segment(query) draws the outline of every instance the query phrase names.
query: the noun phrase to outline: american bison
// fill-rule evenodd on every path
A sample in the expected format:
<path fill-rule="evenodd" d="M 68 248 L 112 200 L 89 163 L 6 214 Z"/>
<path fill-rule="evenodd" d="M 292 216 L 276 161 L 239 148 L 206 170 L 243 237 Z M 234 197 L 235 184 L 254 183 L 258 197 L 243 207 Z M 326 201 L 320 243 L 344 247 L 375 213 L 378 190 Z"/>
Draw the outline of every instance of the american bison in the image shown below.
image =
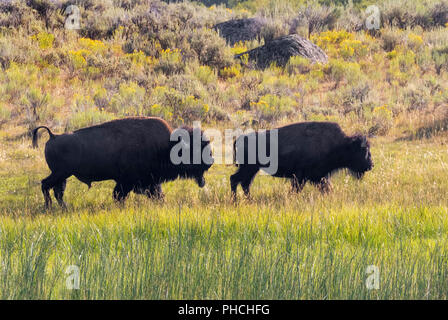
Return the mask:
<path fill-rule="evenodd" d="M 236 197 L 237 187 L 240 183 L 245 194 L 249 197 L 250 186 L 255 176 L 260 169 L 266 171 L 267 164 L 259 160 L 260 136 L 266 143 L 266 154 L 272 154 L 275 150 L 276 172 L 267 172 L 276 177 L 290 178 L 293 191 L 300 192 L 307 181 L 318 186 L 322 193 L 329 192 L 331 187 L 329 179 L 331 174 L 340 169 L 347 168 L 360 180 L 365 172 L 371 170 L 373 166 L 369 143 L 366 137 L 361 135 L 347 136 L 337 123 L 325 122 L 304 122 L 287 125 L 273 130 L 254 132 L 239 136 L 234 142 L 234 156 L 239 159 L 237 164 L 238 168 L 237 172 L 230 177 L 232 196 Z M 271 139 L 275 133 L 275 139 Z"/>
<path fill-rule="evenodd" d="M 210 145 L 208 140 L 198 128 L 184 127 L 187 136 L 177 135 L 178 141 L 171 141 L 174 132 L 168 124 L 163 119 L 152 117 L 137 117 L 116 120 L 78 130 L 68 134 L 54 135 L 49 128 L 42 126 L 34 129 L 32 134 L 33 146 L 37 148 L 38 130 L 42 128 L 47 130 L 50 136 L 45 148 L 45 157 L 52 174 L 42 180 L 42 191 L 44 195 L 46 208 L 51 207 L 51 199 L 49 191 L 53 187 L 55 197 L 61 207 L 65 208 L 63 197 L 67 178 L 73 175 L 88 186 L 94 181 L 115 180 L 116 184 L 113 194 L 114 200 L 123 201 L 131 191 L 151 197 L 159 198 L 163 196 L 161 187 L 161 183 L 179 178 L 193 178 L 201 188 L 205 185 L 204 172 L 208 170 L 213 162 Z M 171 160 L 170 153 L 175 144 L 182 144 L 182 152 L 186 149 L 187 158 L 192 158 L 194 152 L 200 148 L 201 154 L 208 154 L 210 159 L 206 164 L 201 157 L 200 161 L 174 164 Z M 197 148 L 191 141 L 195 130 L 199 130 L 200 140 Z"/>

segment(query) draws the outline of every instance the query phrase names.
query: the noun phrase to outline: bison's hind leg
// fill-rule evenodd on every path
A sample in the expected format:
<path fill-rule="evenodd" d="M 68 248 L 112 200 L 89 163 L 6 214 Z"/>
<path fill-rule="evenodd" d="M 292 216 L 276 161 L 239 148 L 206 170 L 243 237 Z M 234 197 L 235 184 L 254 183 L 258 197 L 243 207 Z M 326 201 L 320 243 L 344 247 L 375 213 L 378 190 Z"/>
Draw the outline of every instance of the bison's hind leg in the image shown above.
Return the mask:
<path fill-rule="evenodd" d="M 45 202 L 45 209 L 49 209 L 51 207 L 52 203 L 52 202 L 49 190 L 54 187 L 58 186 L 67 179 L 70 175 L 61 173 L 52 172 L 48 177 L 42 180 L 42 191 L 44 196 Z M 59 193 L 58 193 L 55 188 L 55 193 L 56 198 L 61 194 Z M 57 193 L 58 195 L 57 197 L 56 195 Z M 62 199 L 62 197 L 59 198 Z M 63 195 L 63 190 L 62 193 Z"/>
<path fill-rule="evenodd" d="M 132 187 L 131 185 L 118 182 L 117 183 L 113 191 L 113 197 L 115 201 L 122 203 L 127 197 L 129 193 L 132 189 Z"/>
<path fill-rule="evenodd" d="M 53 187 L 54 195 L 59 204 L 63 209 L 67 209 L 67 207 L 64 201 L 63 202 L 63 197 L 66 186 L 66 179 L 63 180 L 63 181 L 57 184 Z"/>
<path fill-rule="evenodd" d="M 164 195 L 162 189 L 161 184 L 149 184 L 151 185 L 143 186 L 139 185 L 139 186 L 134 187 L 133 190 L 136 194 L 145 195 L 150 199 L 159 199 L 159 200 L 164 198 Z"/>
<path fill-rule="evenodd" d="M 42 192 L 44 196 L 45 205 L 45 209 L 47 210 L 52 206 L 52 202 L 49 190 L 50 188 L 46 182 L 46 179 L 49 179 L 47 178 L 43 180 L 42 179 L 42 184 L 41 186 Z"/>

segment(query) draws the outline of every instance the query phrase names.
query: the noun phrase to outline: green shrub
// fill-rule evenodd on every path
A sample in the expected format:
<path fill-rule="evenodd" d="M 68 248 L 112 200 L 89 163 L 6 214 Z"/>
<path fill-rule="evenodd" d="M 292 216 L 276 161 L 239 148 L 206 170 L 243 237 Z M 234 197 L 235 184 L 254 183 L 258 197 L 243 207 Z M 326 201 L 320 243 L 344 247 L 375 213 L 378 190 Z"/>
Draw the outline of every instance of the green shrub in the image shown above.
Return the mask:
<path fill-rule="evenodd" d="M 371 125 L 368 130 L 368 134 L 372 136 L 373 135 L 386 135 L 393 126 L 393 113 L 387 105 L 385 105 L 374 108 L 370 116 L 370 121 Z"/>
<path fill-rule="evenodd" d="M 416 58 L 416 63 L 424 73 L 430 72 L 434 66 L 434 62 L 432 58 L 432 50 L 429 48 L 424 48 L 417 53 Z"/>
<path fill-rule="evenodd" d="M 411 1 L 401 0 L 395 0 L 393 1 L 385 1 L 381 9 L 381 16 L 383 24 L 390 27 L 397 27 L 401 29 L 405 29 L 406 27 L 414 25 L 414 21 L 415 5 Z"/>
<path fill-rule="evenodd" d="M 400 30 L 396 29 L 383 29 L 381 33 L 382 46 L 385 51 L 389 52 L 393 50 L 399 45 L 403 45 L 404 41 L 403 37 Z"/>
<path fill-rule="evenodd" d="M 285 25 L 279 21 L 272 20 L 267 23 L 267 24 L 263 26 L 260 32 L 260 35 L 263 40 L 264 38 L 264 42 L 267 43 L 275 39 L 288 34 L 288 32 Z"/>
<path fill-rule="evenodd" d="M 438 75 L 444 70 L 448 71 L 448 46 L 446 46 L 442 47 L 436 48 L 432 50 L 432 58 L 434 62 L 435 68 Z"/>
<path fill-rule="evenodd" d="M 12 33 L 10 29 L 8 32 L 3 32 L 0 27 L 0 67 L 3 67 L 5 69 L 9 68 L 11 63 L 22 64 L 29 64 L 31 65 L 36 63 L 36 60 L 39 60 L 41 53 L 37 46 L 33 46 L 33 41 L 23 30 L 19 29 L 13 32 Z"/>
<path fill-rule="evenodd" d="M 404 104 L 407 108 L 407 110 L 418 110 L 420 111 L 426 109 L 429 103 L 429 98 L 427 94 L 423 88 L 418 89 L 414 87 L 412 87 L 404 91 L 403 97 L 404 95 Z"/>
<path fill-rule="evenodd" d="M 306 105 L 302 111 L 303 118 L 308 121 L 337 121 L 340 117 L 337 110 L 332 106 L 329 106 L 317 104 L 315 105 L 307 106 Z"/>
<path fill-rule="evenodd" d="M 225 67 L 219 71 L 219 75 L 224 79 L 227 79 L 237 77 L 241 74 L 241 67 L 239 64 L 235 64 L 230 67 Z"/>
<path fill-rule="evenodd" d="M 416 59 L 415 53 L 411 50 L 407 50 L 406 52 L 398 54 L 395 59 L 392 60 L 391 63 L 392 66 L 397 65 L 401 73 L 409 73 L 411 70 L 415 65 L 415 57 Z"/>
<path fill-rule="evenodd" d="M 214 71 L 211 67 L 207 66 L 197 66 L 199 67 L 195 68 L 193 72 L 196 78 L 204 85 L 211 85 L 216 83 L 217 79 L 216 69 Z"/>
<path fill-rule="evenodd" d="M 25 121 L 29 130 L 36 126 L 37 122 L 46 120 L 46 117 L 48 113 L 48 105 L 51 100 L 51 96 L 47 93 L 43 93 L 41 89 L 36 87 L 31 87 L 26 89 L 20 100 L 20 104 L 23 108 L 23 110 L 25 117 Z"/>
<path fill-rule="evenodd" d="M 365 20 L 366 18 L 359 9 L 354 7 L 346 6 L 338 18 L 337 23 L 337 27 L 350 32 L 354 32 L 359 31 L 363 29 L 365 25 Z"/>
<path fill-rule="evenodd" d="M 288 96 L 292 95 L 292 91 L 296 88 L 296 84 L 292 79 L 292 78 L 285 74 L 283 68 L 272 66 L 265 70 L 262 75 L 262 80 L 261 84 L 257 88 L 261 95 L 271 94 L 279 96 Z"/>
<path fill-rule="evenodd" d="M 329 63 L 324 67 L 324 73 L 327 75 L 328 79 L 335 82 L 335 87 L 338 87 L 342 81 L 346 81 L 350 84 L 354 83 L 358 81 L 362 78 L 362 74 L 359 63 L 348 62 L 338 59 L 330 59 Z"/>
<path fill-rule="evenodd" d="M 37 82 L 38 78 L 39 71 L 38 67 L 34 65 L 28 64 L 23 65 L 12 62 L 9 67 L 1 77 L 5 83 L 4 88 L 5 99 L 15 103 L 23 94 L 26 90 Z"/>
<path fill-rule="evenodd" d="M 342 112 L 344 116 L 352 112 L 353 112 L 359 117 L 363 117 L 363 113 L 365 105 L 368 99 L 369 94 L 371 87 L 369 83 L 365 81 L 361 81 L 361 82 L 346 86 L 338 90 L 330 92 L 327 97 L 328 101 L 328 104 L 334 107 L 340 107 Z"/>
<path fill-rule="evenodd" d="M 36 40 L 38 44 L 41 49 L 46 49 L 51 48 L 53 47 L 53 43 L 55 38 L 53 34 L 44 32 L 39 32 L 39 33 L 31 37 L 31 39 Z"/>
<path fill-rule="evenodd" d="M 188 31 L 187 40 L 192 51 L 185 54 L 191 58 L 197 58 L 200 64 L 209 66 L 217 70 L 230 66 L 233 62 L 233 56 L 230 48 L 226 45 L 226 41 L 218 35 L 215 31 L 204 28 Z"/>
<path fill-rule="evenodd" d="M 163 86 L 159 86 L 154 89 L 150 97 L 151 107 L 146 111 L 150 115 L 162 117 L 177 124 L 190 123 L 193 121 L 205 119 L 210 109 L 208 105 L 192 95 L 186 96 L 177 90 Z"/>
<path fill-rule="evenodd" d="M 120 26 L 125 24 L 125 20 L 122 18 L 127 16 L 127 13 L 125 9 L 117 7 L 105 5 L 100 2 L 99 1 L 86 10 L 81 10 L 82 17 L 81 18 L 81 30 L 78 30 L 83 37 L 94 39 L 104 39 L 113 35 L 114 31 Z"/>
<path fill-rule="evenodd" d="M 196 79 L 194 75 L 190 74 L 177 74 L 170 77 L 167 77 L 164 81 L 160 81 L 160 85 L 172 88 L 179 92 L 185 96 L 191 95 L 201 99 L 206 99 L 209 95 L 213 89 L 212 87 L 205 87 L 200 81 Z"/>
<path fill-rule="evenodd" d="M 129 53 L 140 50 L 149 55 L 158 57 L 159 53 L 158 45 L 163 49 L 177 49 L 181 51 L 183 58 L 189 61 L 197 59 L 201 64 L 210 66 L 218 70 L 231 64 L 233 57 L 224 40 L 211 28 L 217 21 L 229 15 L 225 9 L 210 9 L 191 3 L 176 3 L 166 4 L 162 2 L 151 2 L 149 10 L 147 5 L 138 6 L 132 11 L 130 20 L 117 23 L 125 27 L 124 32 L 126 39 L 124 50 Z"/>
<path fill-rule="evenodd" d="M 294 110 L 297 105 L 297 101 L 291 97 L 285 96 L 279 96 L 268 94 L 259 99 L 259 101 L 251 103 L 251 106 L 255 112 L 256 117 L 260 121 L 264 121 L 268 122 L 280 120 L 280 119 L 293 114 Z"/>
<path fill-rule="evenodd" d="M 311 70 L 311 64 L 310 60 L 304 57 L 298 56 L 294 56 L 289 59 L 289 60 L 285 68 L 289 74 L 289 75 L 296 74 L 305 74 L 310 72 Z"/>
<path fill-rule="evenodd" d="M 60 9 L 57 2 L 50 0 L 27 0 L 26 2 L 27 6 L 35 10 L 44 23 L 46 28 L 53 28 L 61 22 L 58 19 L 58 9 Z"/>
<path fill-rule="evenodd" d="M 407 43 L 407 47 L 415 52 L 416 52 L 420 51 L 423 47 L 424 46 L 424 42 L 422 36 L 418 34 L 411 32 L 409 33 L 408 33 L 406 41 Z"/>
<path fill-rule="evenodd" d="M 435 106 L 440 106 L 440 105 L 444 106 L 448 105 L 448 88 L 443 89 L 445 90 L 440 90 L 436 91 L 432 99 Z"/>
<path fill-rule="evenodd" d="M 183 73 L 185 69 L 185 64 L 182 60 L 181 52 L 177 49 L 170 50 L 169 48 L 165 50 L 162 50 L 161 55 L 159 59 L 154 68 L 155 72 L 161 72 L 168 75 Z"/>
<path fill-rule="evenodd" d="M 35 13 L 36 11 L 31 7 L 26 5 L 24 1 L 0 1 L 0 27 L 4 27 L 8 28 L 17 29 L 22 26 L 29 27 L 38 25 L 42 27 L 43 25 L 37 17 Z"/>
<path fill-rule="evenodd" d="M 117 93 L 113 95 L 110 101 L 109 105 L 112 112 L 116 113 L 121 116 L 133 116 L 142 115 L 144 107 L 145 99 L 145 89 L 139 86 L 134 81 L 129 83 L 122 83 L 119 85 L 119 89 Z"/>
<path fill-rule="evenodd" d="M 339 9 L 333 6 L 322 6 L 310 5 L 303 9 L 302 9 L 304 19 L 306 19 L 308 26 L 308 36 L 314 33 L 323 32 L 321 31 L 334 29 L 334 27 L 340 14 Z"/>
<path fill-rule="evenodd" d="M 438 26 L 445 27 L 448 22 L 448 1 L 444 0 L 437 3 L 430 9 L 431 19 L 432 22 L 434 26 Z"/>
<path fill-rule="evenodd" d="M 427 29 L 443 26 L 447 22 L 448 16 L 448 3 L 446 0 L 434 1 L 419 1 L 397 0 L 391 0 L 385 1 L 381 4 L 381 12 L 383 24 L 384 25 L 392 27 L 398 27 L 401 29 L 414 28 L 418 26 Z"/>
<path fill-rule="evenodd" d="M 100 86 L 101 87 L 96 87 L 92 90 L 94 90 L 93 95 L 93 101 L 94 103 L 100 110 L 109 108 L 110 99 L 108 97 L 108 92 L 105 88 Z"/>
<path fill-rule="evenodd" d="M 416 65 L 416 56 L 414 52 L 410 50 L 403 52 L 401 49 L 396 51 L 396 52 L 391 58 L 389 69 L 387 73 L 388 79 L 390 83 L 396 81 L 400 85 L 405 85 L 410 78 L 413 77 Z"/>
<path fill-rule="evenodd" d="M 112 120 L 116 117 L 115 115 L 95 107 L 93 107 L 86 110 L 80 111 L 74 111 L 71 115 L 66 124 L 65 129 L 67 131 L 73 131 L 82 128 L 90 126 Z"/>
<path fill-rule="evenodd" d="M 0 102 L 0 124 L 9 120 L 10 120 L 11 114 L 10 110 L 8 109 Z"/>

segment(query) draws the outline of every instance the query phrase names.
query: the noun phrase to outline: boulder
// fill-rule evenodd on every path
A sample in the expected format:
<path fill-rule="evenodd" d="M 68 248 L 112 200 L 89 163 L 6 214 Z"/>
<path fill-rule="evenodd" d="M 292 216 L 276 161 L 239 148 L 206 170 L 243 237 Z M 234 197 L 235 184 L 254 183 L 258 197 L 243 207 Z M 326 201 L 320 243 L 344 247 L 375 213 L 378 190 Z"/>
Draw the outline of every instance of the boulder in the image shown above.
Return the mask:
<path fill-rule="evenodd" d="M 247 41 L 255 39 L 260 38 L 261 30 L 266 24 L 266 20 L 262 18 L 249 18 L 245 19 L 238 19 L 226 21 L 215 25 L 213 28 L 215 30 L 224 38 L 225 38 L 228 44 L 233 45 L 240 41 Z"/>
<path fill-rule="evenodd" d="M 253 49 L 237 55 L 234 57 L 239 58 L 247 53 L 250 62 L 254 62 L 257 68 L 262 69 L 269 67 L 274 61 L 280 66 L 285 66 L 292 56 L 302 56 L 309 59 L 314 63 L 318 62 L 321 63 L 325 63 L 328 61 L 328 57 L 324 51 L 310 41 L 295 34 L 284 36 L 271 41 L 262 46 Z"/>

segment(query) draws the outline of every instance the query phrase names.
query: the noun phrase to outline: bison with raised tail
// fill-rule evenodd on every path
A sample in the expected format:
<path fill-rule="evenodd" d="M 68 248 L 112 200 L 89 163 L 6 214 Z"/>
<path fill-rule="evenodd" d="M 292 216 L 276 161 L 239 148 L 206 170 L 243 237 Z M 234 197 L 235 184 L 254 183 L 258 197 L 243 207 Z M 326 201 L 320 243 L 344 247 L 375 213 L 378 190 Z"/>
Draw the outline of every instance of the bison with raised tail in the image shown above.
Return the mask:
<path fill-rule="evenodd" d="M 266 171 L 273 176 L 291 179 L 292 189 L 297 192 L 301 191 L 307 181 L 318 186 L 322 192 L 328 192 L 331 188 L 329 179 L 331 174 L 346 167 L 353 175 L 359 179 L 363 177 L 364 173 L 372 169 L 373 165 L 369 143 L 366 137 L 361 135 L 347 136 L 337 123 L 325 122 L 305 122 L 292 124 L 272 130 L 248 133 L 240 136 L 234 142 L 234 152 L 238 168 L 237 172 L 231 176 L 230 180 L 232 195 L 235 199 L 237 187 L 240 183 L 244 192 L 248 197 L 250 190 L 250 186 L 255 176 L 260 169 Z"/>
<path fill-rule="evenodd" d="M 173 135 L 178 137 L 178 141 L 172 141 L 173 131 L 165 121 L 159 118 L 145 117 L 138 118 L 125 118 L 78 130 L 68 134 L 54 135 L 49 128 L 42 126 L 34 129 L 32 134 L 33 146 L 37 148 L 38 130 L 42 128 L 47 130 L 50 136 L 45 148 L 45 157 L 52 174 L 42 180 L 42 190 L 45 200 L 45 208 L 51 207 L 50 189 L 54 189 L 54 195 L 61 207 L 65 208 L 63 197 L 67 178 L 73 175 L 90 187 L 92 181 L 115 180 L 116 184 L 113 194 L 114 200 L 123 201 L 131 191 L 151 197 L 163 197 L 161 183 L 179 178 L 193 178 L 201 188 L 205 185 L 204 172 L 208 170 L 213 162 L 209 140 L 200 132 L 200 140 L 199 144 L 200 152 L 209 156 L 206 164 L 201 157 L 200 162 L 185 162 L 174 164 L 171 160 L 171 150 L 177 143 L 182 144 L 181 152 L 186 150 L 187 158 L 191 159 L 195 150 L 191 138 L 196 128 L 184 127 L 185 135 Z"/>

